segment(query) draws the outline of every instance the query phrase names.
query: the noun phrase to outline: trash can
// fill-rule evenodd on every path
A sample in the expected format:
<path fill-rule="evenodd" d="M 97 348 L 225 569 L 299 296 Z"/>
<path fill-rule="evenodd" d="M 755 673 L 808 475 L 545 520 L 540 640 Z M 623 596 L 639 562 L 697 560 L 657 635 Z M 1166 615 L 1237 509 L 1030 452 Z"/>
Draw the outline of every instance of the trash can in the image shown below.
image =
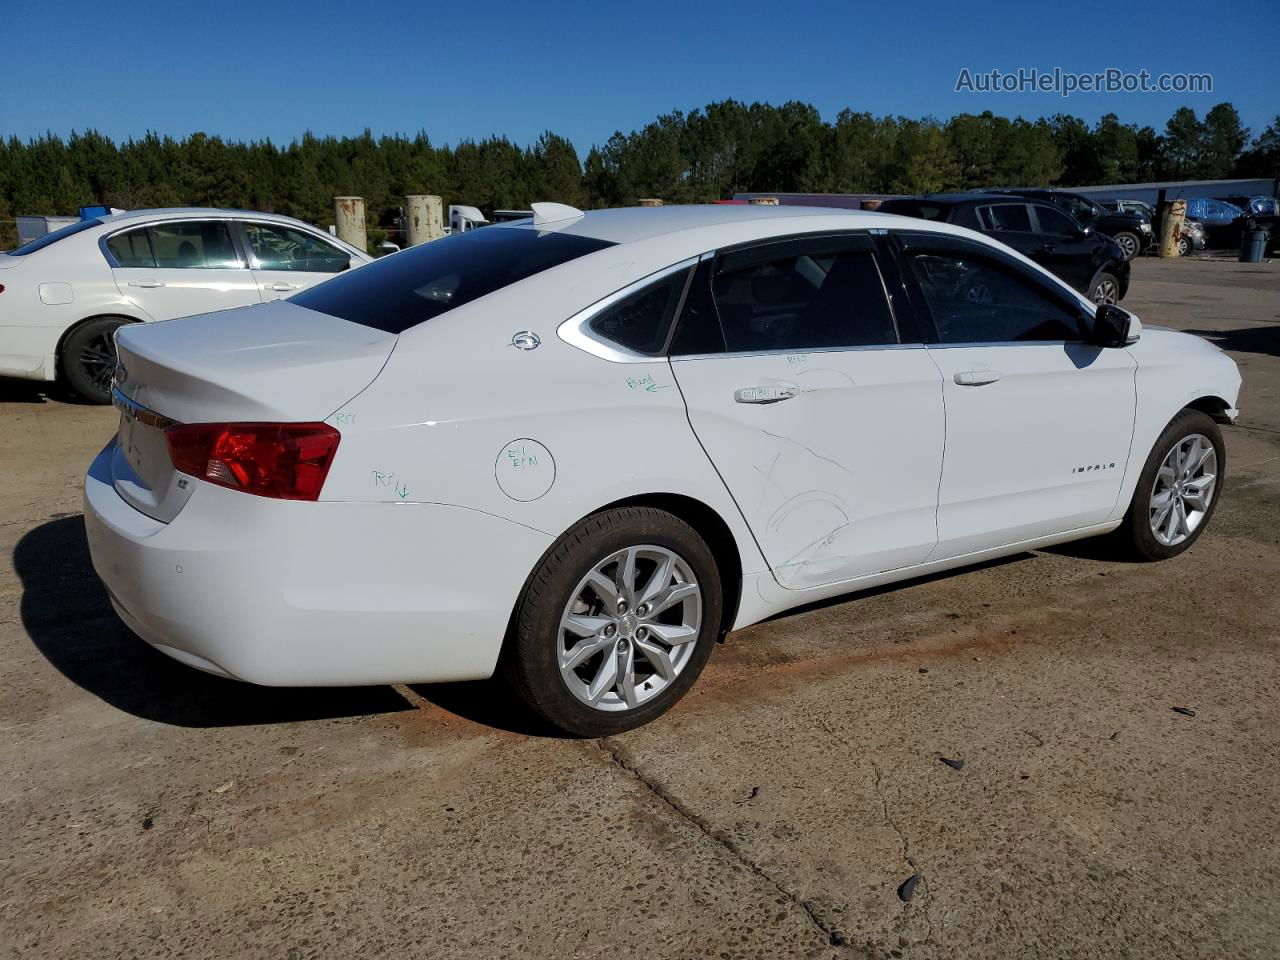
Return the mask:
<path fill-rule="evenodd" d="M 1253 228 L 1242 231 L 1241 245 L 1238 258 L 1239 262 L 1256 263 L 1264 261 L 1265 249 L 1269 235 L 1267 229 Z"/>

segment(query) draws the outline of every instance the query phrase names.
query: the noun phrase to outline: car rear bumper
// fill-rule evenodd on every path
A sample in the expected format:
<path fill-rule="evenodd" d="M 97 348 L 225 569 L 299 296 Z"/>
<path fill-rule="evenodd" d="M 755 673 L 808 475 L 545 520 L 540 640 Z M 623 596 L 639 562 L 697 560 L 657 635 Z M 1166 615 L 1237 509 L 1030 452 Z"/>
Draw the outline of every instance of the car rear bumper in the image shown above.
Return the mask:
<path fill-rule="evenodd" d="M 59 331 L 47 327 L 35 326 L 0 325 L 0 376 L 35 380 L 50 381 L 56 379 L 56 349 Z"/>
<path fill-rule="evenodd" d="M 110 481 L 111 442 L 93 462 L 85 479 L 85 521 L 93 563 L 122 619 L 135 633 L 166 654 L 207 672 L 271 686 L 316 686 L 479 679 L 493 673 L 513 606 L 526 578 L 553 538 L 518 524 L 467 508 L 425 503 L 280 502 L 200 483 L 181 513 L 168 525 L 146 516 L 121 499 Z"/>

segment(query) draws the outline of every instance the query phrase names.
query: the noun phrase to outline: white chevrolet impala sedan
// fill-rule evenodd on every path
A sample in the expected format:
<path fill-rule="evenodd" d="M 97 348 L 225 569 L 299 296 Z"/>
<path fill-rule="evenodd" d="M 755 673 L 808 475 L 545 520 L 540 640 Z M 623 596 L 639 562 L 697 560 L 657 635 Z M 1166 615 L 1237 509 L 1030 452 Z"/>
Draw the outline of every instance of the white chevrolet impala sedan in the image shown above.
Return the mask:
<path fill-rule="evenodd" d="M 887 215 L 822 209 L 729 206 L 581 211 L 538 203 L 533 219 L 476 230 L 399 253 L 280 301 L 168 322 L 121 327 L 113 393 L 121 424 L 86 476 L 86 522 L 94 562 L 123 621 L 155 648 L 200 670 L 265 685 L 333 685 L 462 680 L 503 672 L 535 712 L 581 736 L 614 732 L 654 719 L 687 692 L 725 632 L 819 599 L 1078 538 L 1110 535 L 1116 548 L 1149 560 L 1176 556 L 1203 534 L 1222 488 L 1226 456 L 1219 425 L 1235 419 L 1240 376 L 1228 356 L 1199 338 L 1150 326 L 1116 306 L 1096 306 L 1008 247 L 962 228 Z"/>

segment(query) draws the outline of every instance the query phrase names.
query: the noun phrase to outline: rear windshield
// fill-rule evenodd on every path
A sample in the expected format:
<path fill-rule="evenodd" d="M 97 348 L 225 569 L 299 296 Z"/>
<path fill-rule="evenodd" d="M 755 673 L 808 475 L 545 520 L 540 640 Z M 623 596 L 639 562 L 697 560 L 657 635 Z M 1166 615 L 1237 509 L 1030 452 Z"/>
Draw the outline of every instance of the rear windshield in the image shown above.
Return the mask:
<path fill-rule="evenodd" d="M 946 221 L 950 209 L 946 205 L 929 203 L 912 200 L 887 200 L 880 205 L 878 212 L 898 214 L 929 220 L 937 220 Z"/>
<path fill-rule="evenodd" d="M 33 253 L 67 237 L 93 227 L 102 225 L 102 220 L 94 218 L 73 223 L 39 237 L 9 252 L 9 256 L 22 256 Z"/>
<path fill-rule="evenodd" d="M 418 246 L 351 271 L 295 295 L 290 301 L 303 307 L 391 333 L 398 334 L 414 326 L 540 272 L 610 246 L 610 242 L 587 237 L 491 225 Z"/>

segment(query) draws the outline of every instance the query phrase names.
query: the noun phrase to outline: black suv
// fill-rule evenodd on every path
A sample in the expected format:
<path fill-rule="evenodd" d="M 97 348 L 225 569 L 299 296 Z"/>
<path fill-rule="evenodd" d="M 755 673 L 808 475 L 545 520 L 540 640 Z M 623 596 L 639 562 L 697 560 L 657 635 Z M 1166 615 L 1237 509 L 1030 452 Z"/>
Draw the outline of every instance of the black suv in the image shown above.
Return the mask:
<path fill-rule="evenodd" d="M 967 194 L 939 194 L 887 200 L 878 207 L 878 211 L 950 223 L 986 233 L 1036 262 L 1096 302 L 1118 302 L 1128 292 L 1130 265 L 1116 241 L 1080 224 L 1057 207 L 1014 196 L 1004 196 L 988 193 Z"/>
<path fill-rule="evenodd" d="M 1134 211 L 1109 211 L 1094 201 L 1080 194 L 1054 189 L 1017 189 L 1012 188 L 987 191 L 1023 197 L 1028 199 L 1050 203 L 1072 216 L 1082 224 L 1116 240 L 1128 261 L 1150 248 L 1154 242 L 1154 232 L 1151 218 Z"/>

